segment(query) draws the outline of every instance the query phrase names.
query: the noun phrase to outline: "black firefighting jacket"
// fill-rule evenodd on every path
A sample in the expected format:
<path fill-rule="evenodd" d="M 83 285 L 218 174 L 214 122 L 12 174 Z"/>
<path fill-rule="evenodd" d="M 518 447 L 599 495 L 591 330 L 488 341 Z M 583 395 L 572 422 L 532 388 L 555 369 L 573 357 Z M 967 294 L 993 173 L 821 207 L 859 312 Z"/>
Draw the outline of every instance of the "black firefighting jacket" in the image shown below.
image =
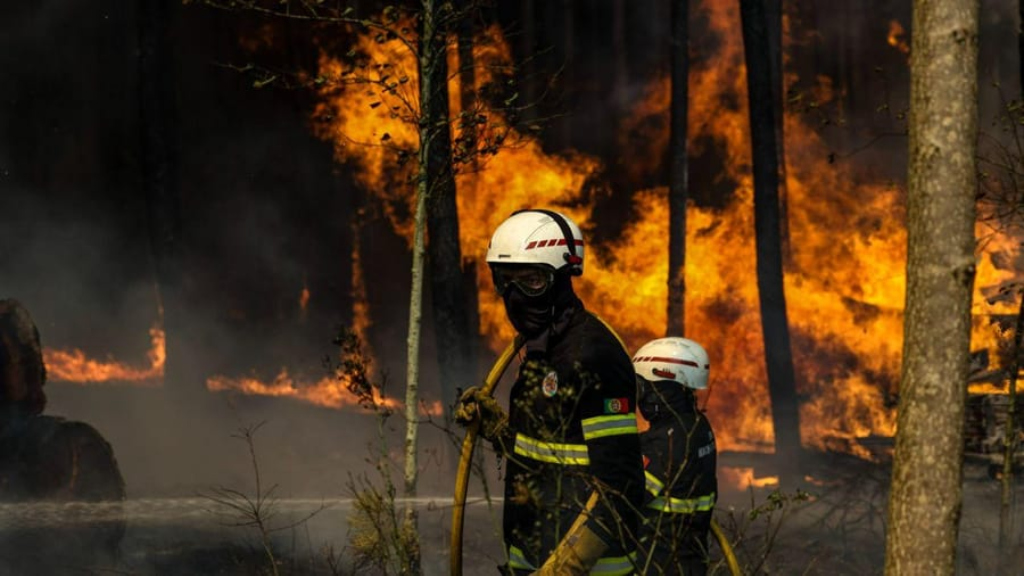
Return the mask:
<path fill-rule="evenodd" d="M 564 330 L 550 340 L 546 353 L 531 352 L 521 365 L 519 375 L 510 392 L 509 420 L 511 432 L 503 442 L 507 462 L 503 527 L 511 570 L 527 573 L 541 566 L 583 509 L 591 493 L 596 489 L 603 497 L 586 522 L 610 547 L 591 573 L 624 574 L 633 573 L 640 508 L 643 502 L 643 468 L 635 414 L 636 385 L 632 362 L 616 336 L 602 321 L 582 309 L 575 313 Z"/>
<path fill-rule="evenodd" d="M 717 496 L 716 449 L 714 434 L 707 418 L 698 410 L 691 397 L 687 401 L 673 402 L 669 411 L 664 410 L 641 437 L 645 466 L 646 494 L 643 525 L 641 529 L 643 548 L 650 556 L 644 555 L 642 566 L 649 575 L 701 575 L 706 574 L 707 537 Z"/>

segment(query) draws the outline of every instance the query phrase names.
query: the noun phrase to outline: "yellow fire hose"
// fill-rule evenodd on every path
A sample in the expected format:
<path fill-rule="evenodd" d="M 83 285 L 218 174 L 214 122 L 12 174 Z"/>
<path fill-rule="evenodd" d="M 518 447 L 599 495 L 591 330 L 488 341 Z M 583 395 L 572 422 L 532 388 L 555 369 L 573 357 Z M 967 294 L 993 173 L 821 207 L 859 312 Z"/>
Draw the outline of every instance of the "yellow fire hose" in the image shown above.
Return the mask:
<path fill-rule="evenodd" d="M 451 572 L 452 576 L 462 576 L 464 513 L 472 459 L 480 422 L 478 417 L 468 426 L 464 440 L 462 444 L 455 486 L 450 549 L 451 554 L 450 561 Z M 524 343 L 524 339 L 517 335 L 495 362 L 484 382 L 483 391 L 491 396 L 497 384 L 513 358 Z"/>
<path fill-rule="evenodd" d="M 462 444 L 454 494 L 454 504 L 452 512 L 452 522 L 450 552 L 451 576 L 462 576 L 463 546 L 463 537 L 465 514 L 465 507 L 471 464 L 480 422 L 477 418 L 468 427 Z M 497 384 L 513 358 L 525 342 L 519 335 L 510 343 L 496 361 L 485 380 L 482 391 L 491 396 Z M 732 576 L 742 576 L 742 572 L 730 543 L 716 521 L 712 518 L 711 529 L 720 546 Z M 587 502 L 586 510 L 592 509 L 597 504 L 597 495 L 595 491 Z M 582 522 L 583 514 L 574 525 Z"/>

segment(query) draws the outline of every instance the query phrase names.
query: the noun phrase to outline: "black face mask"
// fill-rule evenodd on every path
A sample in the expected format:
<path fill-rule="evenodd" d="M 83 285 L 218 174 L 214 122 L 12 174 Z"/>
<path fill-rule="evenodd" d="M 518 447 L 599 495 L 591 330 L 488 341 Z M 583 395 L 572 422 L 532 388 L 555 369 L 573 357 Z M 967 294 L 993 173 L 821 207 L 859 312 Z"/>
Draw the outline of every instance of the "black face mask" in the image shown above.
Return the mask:
<path fill-rule="evenodd" d="M 658 419 L 662 413 L 661 406 L 662 402 L 655 391 L 652 383 L 638 376 L 637 381 L 639 400 L 637 406 L 641 414 L 647 421 L 652 422 Z"/>
<path fill-rule="evenodd" d="M 695 397 L 692 391 L 672 381 L 660 381 L 652 382 L 637 376 L 638 400 L 637 407 L 644 418 L 650 422 L 654 422 L 669 415 L 691 413 L 696 410 Z"/>
<path fill-rule="evenodd" d="M 539 296 L 533 297 L 525 295 L 519 288 L 513 285 L 508 288 L 502 296 L 508 318 L 517 331 L 528 338 L 536 336 L 552 325 L 554 319 L 555 309 L 552 295 L 554 290 L 550 290 Z"/>

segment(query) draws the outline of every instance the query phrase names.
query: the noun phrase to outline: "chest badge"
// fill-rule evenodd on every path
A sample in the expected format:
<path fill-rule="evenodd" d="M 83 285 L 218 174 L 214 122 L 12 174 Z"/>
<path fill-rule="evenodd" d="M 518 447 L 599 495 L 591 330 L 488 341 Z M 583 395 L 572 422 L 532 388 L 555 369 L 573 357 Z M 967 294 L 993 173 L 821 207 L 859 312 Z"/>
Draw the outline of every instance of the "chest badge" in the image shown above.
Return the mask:
<path fill-rule="evenodd" d="M 556 371 L 550 371 L 545 377 L 542 382 L 541 388 L 546 397 L 554 397 L 558 390 L 558 377 Z"/>

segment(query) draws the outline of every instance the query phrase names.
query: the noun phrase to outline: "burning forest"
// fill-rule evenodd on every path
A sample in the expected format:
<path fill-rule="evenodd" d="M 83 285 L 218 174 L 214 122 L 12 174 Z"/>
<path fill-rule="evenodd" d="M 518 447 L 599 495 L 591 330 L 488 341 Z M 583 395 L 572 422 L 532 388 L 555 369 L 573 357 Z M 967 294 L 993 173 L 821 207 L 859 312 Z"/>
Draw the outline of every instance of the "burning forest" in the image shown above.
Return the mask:
<path fill-rule="evenodd" d="M 718 477 L 709 573 L 749 573 L 893 573 L 891 500 L 910 412 L 912 369 L 904 356 L 922 345 L 910 336 L 916 233 L 914 120 L 922 115 L 913 98 L 916 3 L 661 2 L 377 3 L 158 1 L 140 6 L 60 0 L 39 8 L 3 8 L 5 64 L 0 173 L 6 206 L 0 216 L 0 299 L 14 298 L 32 314 L 45 371 L 46 413 L 89 424 L 108 442 L 124 483 L 114 511 L 102 497 L 94 515 L 123 530 L 118 568 L 133 574 L 236 573 L 448 573 L 450 531 L 466 540 L 457 565 L 474 574 L 514 560 L 501 536 L 502 486 L 510 464 L 481 442 L 471 476 L 466 536 L 448 525 L 465 429 L 453 422 L 460 393 L 479 384 L 518 332 L 487 256 L 496 230 L 519 209 L 554 209 L 579 230 L 530 247 L 582 246 L 585 264 L 570 286 L 583 305 L 615 330 L 628 354 L 663 336 L 687 336 L 706 349 L 710 375 L 692 395 L 714 430 Z M 947 386 L 964 397 L 954 424 L 936 416 L 934 426 L 960 427 L 956 501 L 963 516 L 951 537 L 956 574 L 1012 573 L 1023 557 L 1014 412 L 1022 312 L 1021 130 L 1017 7 L 1007 0 L 985 0 L 977 23 L 976 158 L 968 309 L 963 308 L 964 349 L 930 358 L 961 359 Z M 771 108 L 778 260 L 785 340 L 766 336 L 778 302 L 766 297 L 764 159 L 754 117 Z M 4 497 L 9 530 L 32 517 L 40 534 L 62 528 L 53 501 Z M 766 26 L 772 104 L 757 109 L 751 18 Z M 496 385 L 498 404 L 514 412 L 513 381 L 529 363 L 523 351 Z M 791 378 L 780 387 L 775 355 L 783 344 Z M 672 241 L 683 247 L 685 264 L 675 285 L 673 268 Z M 957 307 L 930 339 L 958 331 Z M 4 354 L 5 374 L 18 374 L 16 356 Z M 683 180 L 672 161 L 682 140 Z M 683 235 L 672 231 L 683 198 Z M 944 215 L 935 211 L 933 228 L 946 230 Z M 549 397 L 559 389 L 542 377 Z"/>

